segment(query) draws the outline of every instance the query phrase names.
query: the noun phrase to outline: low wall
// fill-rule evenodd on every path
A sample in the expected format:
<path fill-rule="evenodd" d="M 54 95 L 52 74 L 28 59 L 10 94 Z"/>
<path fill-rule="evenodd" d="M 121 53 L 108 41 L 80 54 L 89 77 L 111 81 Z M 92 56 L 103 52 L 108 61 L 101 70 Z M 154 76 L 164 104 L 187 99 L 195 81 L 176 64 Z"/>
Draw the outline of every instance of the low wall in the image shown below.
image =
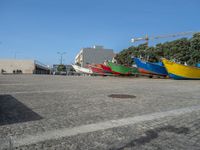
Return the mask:
<path fill-rule="evenodd" d="M 28 74 L 32 74 L 35 68 L 35 65 L 33 60 L 18 60 L 6 59 L 2 60 L 4 59 L 0 60 L 0 73 L 2 73 L 2 71 L 6 71 L 3 73 L 13 73 L 15 70 L 15 73 L 18 69 L 18 71 L 20 70 L 23 72 L 21 73 Z"/>

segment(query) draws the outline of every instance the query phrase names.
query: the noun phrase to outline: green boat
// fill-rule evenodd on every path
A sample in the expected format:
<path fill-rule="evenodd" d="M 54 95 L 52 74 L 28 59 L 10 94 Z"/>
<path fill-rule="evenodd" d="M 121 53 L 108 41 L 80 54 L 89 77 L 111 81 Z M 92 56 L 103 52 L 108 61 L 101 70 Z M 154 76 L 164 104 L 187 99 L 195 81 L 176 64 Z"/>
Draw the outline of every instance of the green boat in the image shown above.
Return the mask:
<path fill-rule="evenodd" d="M 123 75 L 127 75 L 138 74 L 138 69 L 135 67 L 129 67 L 125 66 L 110 62 L 107 62 L 107 67 L 108 65 L 111 69 L 113 74 Z"/>

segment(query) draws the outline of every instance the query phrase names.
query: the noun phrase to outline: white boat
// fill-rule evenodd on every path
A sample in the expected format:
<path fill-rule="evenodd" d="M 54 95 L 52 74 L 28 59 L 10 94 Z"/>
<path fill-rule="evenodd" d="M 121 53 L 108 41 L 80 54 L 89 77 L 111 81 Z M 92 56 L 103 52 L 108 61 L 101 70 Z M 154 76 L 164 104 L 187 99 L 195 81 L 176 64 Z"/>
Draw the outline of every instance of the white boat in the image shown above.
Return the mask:
<path fill-rule="evenodd" d="M 92 74 L 93 73 L 91 69 L 87 68 L 84 68 L 76 65 L 72 65 L 76 72 L 79 73 Z"/>

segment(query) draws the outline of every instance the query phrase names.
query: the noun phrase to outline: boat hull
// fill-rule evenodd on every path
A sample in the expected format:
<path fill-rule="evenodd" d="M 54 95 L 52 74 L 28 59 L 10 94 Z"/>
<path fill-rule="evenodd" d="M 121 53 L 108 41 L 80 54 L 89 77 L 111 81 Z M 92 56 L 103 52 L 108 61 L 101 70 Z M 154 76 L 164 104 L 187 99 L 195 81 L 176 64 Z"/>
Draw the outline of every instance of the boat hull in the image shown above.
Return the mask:
<path fill-rule="evenodd" d="M 107 66 L 102 64 L 97 64 L 98 67 L 103 69 L 106 73 L 113 73 L 110 67 Z"/>
<path fill-rule="evenodd" d="M 88 65 L 88 67 L 92 70 L 93 74 L 100 75 L 104 75 L 102 76 L 107 75 L 111 75 L 111 72 L 109 72 L 103 69 L 100 64 L 97 64 L 93 65 Z"/>
<path fill-rule="evenodd" d="M 169 74 L 169 77 L 177 80 L 200 80 L 200 68 L 195 67 L 191 66 L 187 66 L 180 64 L 178 64 L 174 62 L 172 62 L 166 59 L 162 59 L 162 61 L 166 68 Z"/>
<path fill-rule="evenodd" d="M 167 70 L 166 69 L 162 64 L 163 63 L 153 63 L 142 61 L 141 59 L 137 58 L 133 58 L 133 60 L 137 66 L 138 67 L 138 71 L 143 74 L 149 74 L 154 75 L 167 76 L 168 74 Z"/>
<path fill-rule="evenodd" d="M 125 75 L 139 74 L 138 73 L 138 69 L 134 67 L 133 68 L 124 66 L 122 65 L 116 64 L 111 62 L 107 62 L 107 66 L 109 66 L 114 74 Z"/>
<path fill-rule="evenodd" d="M 100 66 L 106 73 L 114 75 L 120 75 L 120 73 L 118 72 L 113 71 L 109 66 L 108 67 L 106 63 L 104 64 L 99 64 Z"/>
<path fill-rule="evenodd" d="M 76 72 L 81 73 L 88 74 L 92 74 L 93 73 L 91 69 L 87 68 L 84 68 L 76 65 L 72 65 L 72 66 L 75 70 Z"/>

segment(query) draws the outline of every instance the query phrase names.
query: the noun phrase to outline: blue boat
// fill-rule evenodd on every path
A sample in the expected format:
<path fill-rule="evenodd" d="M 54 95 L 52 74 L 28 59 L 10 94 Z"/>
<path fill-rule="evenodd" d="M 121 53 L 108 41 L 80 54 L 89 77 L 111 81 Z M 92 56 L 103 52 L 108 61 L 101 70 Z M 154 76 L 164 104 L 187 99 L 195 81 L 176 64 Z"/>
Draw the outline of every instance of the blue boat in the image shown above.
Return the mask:
<path fill-rule="evenodd" d="M 158 75 L 163 76 L 167 76 L 168 74 L 168 73 L 162 62 L 154 63 L 147 62 L 140 60 L 142 59 L 136 58 L 134 56 L 133 60 L 137 66 L 139 72 L 145 74 Z"/>

